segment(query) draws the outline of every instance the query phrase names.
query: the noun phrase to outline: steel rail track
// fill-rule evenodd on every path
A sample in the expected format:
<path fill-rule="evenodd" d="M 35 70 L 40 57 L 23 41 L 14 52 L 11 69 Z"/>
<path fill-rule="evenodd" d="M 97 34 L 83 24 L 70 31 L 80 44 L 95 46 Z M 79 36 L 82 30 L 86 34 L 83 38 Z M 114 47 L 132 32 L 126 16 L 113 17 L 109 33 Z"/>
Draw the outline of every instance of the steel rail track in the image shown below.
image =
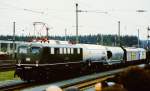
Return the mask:
<path fill-rule="evenodd" d="M 74 78 L 67 80 L 56 82 L 43 85 L 32 87 L 27 88 L 20 90 L 23 91 L 21 90 L 26 91 L 45 91 L 45 89 L 51 85 L 56 85 L 62 88 L 63 89 L 65 89 L 72 86 L 75 86 L 82 90 L 83 89 L 90 86 L 95 84 L 95 83 L 103 81 L 109 78 L 111 78 L 116 74 L 122 72 L 129 67 L 124 67 L 126 68 L 117 69 L 110 71 L 103 72 L 99 73 L 93 74 L 88 75 L 75 78 Z M 141 65 L 140 65 L 140 67 L 145 67 Z"/>
<path fill-rule="evenodd" d="M 13 83 L 10 84 L 0 85 L 0 91 L 15 91 L 13 90 L 17 91 L 15 90 L 20 91 L 20 90 L 27 91 L 41 91 L 45 90 L 48 86 L 52 85 L 56 85 L 62 87 L 60 88 L 65 89 L 72 86 L 75 86 L 82 90 L 83 89 L 90 86 L 95 84 L 96 83 L 103 81 L 109 78 L 111 78 L 116 74 L 123 71 L 129 67 L 124 67 L 126 68 L 117 69 L 110 71 L 103 72 L 99 73 L 93 74 L 88 75 L 75 78 L 74 78 L 67 80 L 55 82 L 47 83 L 49 84 L 45 83 L 46 84 L 37 83 L 33 82 L 29 83 L 22 81 L 18 83 L 13 84 Z M 143 67 L 145 66 L 141 66 L 139 67 Z"/>
<path fill-rule="evenodd" d="M 22 82 L 24 83 L 16 84 L 11 86 L 3 87 L 5 88 L 0 88 L 0 91 L 17 91 L 15 90 L 19 91 L 21 91 L 19 90 L 27 87 L 29 87 L 37 85 L 36 83 L 32 83 Z"/>
<path fill-rule="evenodd" d="M 82 91 L 86 88 L 92 87 L 93 86 L 97 83 L 104 81 L 110 78 L 112 78 L 116 75 L 114 74 L 117 74 L 121 72 L 122 72 L 130 67 L 131 67 L 133 66 L 129 66 L 127 67 L 115 70 L 113 70 L 115 71 L 111 73 L 111 71 L 107 71 L 109 74 L 110 72 L 110 74 L 99 76 L 101 77 L 97 77 L 95 78 L 82 81 L 72 84 L 61 86 L 62 89 L 66 89 L 66 88 L 70 87 L 74 86 L 72 87 L 77 87 L 78 88 Z M 146 65 L 134 65 L 142 68 Z"/>
<path fill-rule="evenodd" d="M 110 75 L 112 76 L 101 77 L 97 79 L 85 82 L 86 83 L 82 83 L 74 85 L 76 87 L 80 89 L 81 91 L 85 89 L 86 88 L 93 86 L 97 83 L 104 81 L 110 78 L 113 78 L 114 76 L 115 75 Z"/>
<path fill-rule="evenodd" d="M 15 87 L 26 83 L 26 82 L 19 80 L 10 80 L 8 81 L 4 81 L 0 82 L 0 91 L 13 91 L 13 87 L 14 89 Z"/>
<path fill-rule="evenodd" d="M 62 88 L 64 89 L 67 88 L 67 87 L 79 85 L 80 88 L 84 86 L 88 86 L 87 85 L 87 82 L 86 85 L 80 85 L 79 84 L 85 83 L 85 82 L 90 81 L 88 84 L 89 85 L 96 83 L 94 82 L 93 81 L 94 78 L 96 82 L 98 81 L 100 80 L 98 80 L 96 81 L 97 77 L 97 76 L 88 75 L 86 76 L 80 77 L 82 78 L 80 79 L 85 78 L 87 79 L 79 80 L 77 79 L 79 78 L 75 78 L 68 80 L 59 82 L 49 83 L 52 84 L 57 84 Z M 26 88 L 30 87 L 29 88 L 33 86 L 37 86 L 41 84 L 40 83 L 36 83 L 32 82 L 34 83 L 30 82 L 32 83 L 22 82 L 24 81 L 17 83 L 12 84 L 14 83 L 8 84 L 7 84 L 0 86 L 0 91 L 16 91 L 17 90 L 18 91 L 22 89 Z M 28 90 L 31 91 L 37 91 L 35 90 Z M 45 88 L 43 90 L 39 90 L 39 91 L 43 91 Z M 108 77 L 105 77 L 105 79 L 108 78 Z M 90 76 L 89 77 L 89 78 L 86 77 Z M 112 76 L 108 76 L 110 77 Z M 28 91 L 27 89 L 26 91 Z"/>
<path fill-rule="evenodd" d="M 111 76 L 102 77 L 92 80 L 87 81 L 83 83 L 80 83 L 75 85 L 71 85 L 72 87 L 76 87 L 82 91 L 86 88 L 92 87 L 93 86 L 97 83 L 104 81 L 110 78 L 113 78 L 115 76 L 113 75 L 109 75 Z M 62 88 L 64 87 L 61 88 L 64 90 L 68 87 L 66 87 Z M 70 87 L 70 86 L 69 85 L 69 87 Z"/>
<path fill-rule="evenodd" d="M 0 86 L 0 91 L 17 91 L 15 90 L 20 91 L 20 89 L 27 88 L 27 87 L 36 86 L 44 83 L 29 82 L 31 83 L 25 81 L 19 80 L 14 81 L 16 80 L 12 81 L 12 82 L 1 85 Z"/>
<path fill-rule="evenodd" d="M 1 72 L 10 70 L 14 70 L 16 66 L 15 64 L 2 64 L 4 65 L 0 65 L 0 70 Z"/>

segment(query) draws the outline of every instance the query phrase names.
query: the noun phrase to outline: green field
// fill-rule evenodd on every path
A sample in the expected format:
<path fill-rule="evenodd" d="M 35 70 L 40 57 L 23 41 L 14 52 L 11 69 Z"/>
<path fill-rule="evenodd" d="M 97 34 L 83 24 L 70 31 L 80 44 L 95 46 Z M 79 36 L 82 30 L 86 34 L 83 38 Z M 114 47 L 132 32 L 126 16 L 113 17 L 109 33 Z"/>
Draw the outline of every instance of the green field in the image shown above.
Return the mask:
<path fill-rule="evenodd" d="M 14 78 L 14 72 L 16 71 L 7 71 L 5 72 L 0 72 L 0 81 L 8 80 L 17 79 L 19 78 L 15 77 L 17 78 Z"/>

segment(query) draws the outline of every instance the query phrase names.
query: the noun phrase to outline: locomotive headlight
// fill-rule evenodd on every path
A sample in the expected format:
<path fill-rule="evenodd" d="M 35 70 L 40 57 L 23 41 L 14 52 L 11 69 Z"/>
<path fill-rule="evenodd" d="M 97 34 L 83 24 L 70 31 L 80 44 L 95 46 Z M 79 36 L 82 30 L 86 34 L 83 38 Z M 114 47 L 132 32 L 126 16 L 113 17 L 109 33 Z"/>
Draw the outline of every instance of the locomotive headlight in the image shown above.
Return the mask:
<path fill-rule="evenodd" d="M 18 60 L 18 66 L 20 66 L 21 62 L 21 60 Z"/>
<path fill-rule="evenodd" d="M 38 67 L 38 65 L 39 61 L 37 59 L 36 61 L 36 67 Z"/>
<path fill-rule="evenodd" d="M 31 59 L 30 58 L 26 58 L 26 61 L 30 62 Z"/>

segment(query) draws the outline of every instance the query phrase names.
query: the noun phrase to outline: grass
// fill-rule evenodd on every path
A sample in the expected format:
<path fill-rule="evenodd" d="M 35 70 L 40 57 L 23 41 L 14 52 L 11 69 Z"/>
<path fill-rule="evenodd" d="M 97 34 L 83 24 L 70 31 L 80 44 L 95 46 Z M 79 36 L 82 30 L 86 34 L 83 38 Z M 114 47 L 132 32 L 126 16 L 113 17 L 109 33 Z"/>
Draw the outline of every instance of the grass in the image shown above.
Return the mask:
<path fill-rule="evenodd" d="M 0 81 L 9 80 L 10 80 L 14 79 L 14 75 L 15 71 L 8 71 L 4 72 L 0 72 Z M 15 79 L 16 79 L 16 78 L 15 77 Z"/>

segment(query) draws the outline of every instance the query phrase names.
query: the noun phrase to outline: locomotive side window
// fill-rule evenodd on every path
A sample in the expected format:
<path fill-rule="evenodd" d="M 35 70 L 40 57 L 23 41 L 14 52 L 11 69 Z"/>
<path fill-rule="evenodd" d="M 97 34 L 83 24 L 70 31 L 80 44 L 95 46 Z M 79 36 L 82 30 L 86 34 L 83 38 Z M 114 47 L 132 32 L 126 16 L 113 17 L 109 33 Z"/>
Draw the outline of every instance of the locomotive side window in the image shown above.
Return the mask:
<path fill-rule="evenodd" d="M 66 53 L 66 48 L 63 48 L 64 52 L 65 55 Z"/>
<path fill-rule="evenodd" d="M 63 48 L 59 48 L 60 55 L 61 54 L 63 54 Z"/>
<path fill-rule="evenodd" d="M 70 54 L 70 48 L 67 48 L 67 53 Z"/>
<path fill-rule="evenodd" d="M 78 48 L 77 51 L 78 54 L 80 54 L 80 48 Z"/>
<path fill-rule="evenodd" d="M 71 54 L 75 53 L 74 52 L 72 47 L 71 50 Z"/>
<path fill-rule="evenodd" d="M 51 52 L 49 53 L 54 54 L 54 48 L 51 48 Z"/>
<path fill-rule="evenodd" d="M 21 46 L 19 49 L 19 53 L 27 53 L 27 47 L 25 46 Z"/>

